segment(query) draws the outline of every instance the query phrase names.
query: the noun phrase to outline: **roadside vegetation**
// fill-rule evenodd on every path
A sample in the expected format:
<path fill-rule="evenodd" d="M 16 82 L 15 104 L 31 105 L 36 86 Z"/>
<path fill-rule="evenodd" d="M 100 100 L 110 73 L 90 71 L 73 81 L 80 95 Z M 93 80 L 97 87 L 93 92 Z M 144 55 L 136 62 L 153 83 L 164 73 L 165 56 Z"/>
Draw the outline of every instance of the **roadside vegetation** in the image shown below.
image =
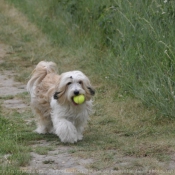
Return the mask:
<path fill-rule="evenodd" d="M 97 0 L 72 0 L 50 0 L 7 0 L 0 2 L 0 42 L 9 46 L 9 51 L 5 57 L 5 61 L 0 66 L 1 70 L 9 69 L 17 72 L 16 80 L 26 83 L 35 65 L 41 60 L 53 61 L 57 63 L 59 68 L 60 73 L 71 70 L 76 69 L 82 70 L 89 77 L 96 89 L 96 95 L 94 99 L 94 107 L 95 111 L 85 131 L 84 140 L 72 146 L 71 154 L 85 158 L 91 158 L 95 161 L 89 168 L 96 170 L 104 170 L 108 169 L 119 170 L 131 170 L 140 169 L 143 173 L 153 169 L 166 170 L 169 168 L 169 163 L 173 160 L 173 156 L 175 149 L 175 117 L 174 94 L 175 84 L 174 65 L 175 61 L 174 30 L 175 1 L 162 1 L 158 0 L 150 1 L 146 1 L 134 0 L 136 1 L 108 0 L 103 1 Z M 23 113 L 18 113 L 14 110 L 9 112 L 2 107 L 0 121 L 0 142 L 0 156 L 8 155 L 7 162 L 3 162 L 0 171 L 4 170 L 4 167 L 11 170 L 26 166 L 31 159 L 30 152 L 34 151 L 41 154 L 45 154 L 55 146 L 63 145 L 56 136 L 50 135 L 39 135 L 31 132 L 35 127 L 34 122 L 26 126 L 25 119 L 34 117 L 30 110 Z M 41 140 L 46 138 L 51 144 L 54 140 L 54 146 L 48 149 L 47 148 L 32 150 L 31 145 L 37 140 Z M 29 103 L 29 95 L 25 93 L 18 96 Z M 13 6 L 21 12 L 15 14 L 13 10 Z M 9 97 L 2 97 L 0 100 L 2 104 L 4 99 Z M 19 174 L 23 173 L 18 171 Z"/>
<path fill-rule="evenodd" d="M 110 84 L 114 84 L 118 85 L 122 93 L 128 93 L 141 100 L 147 106 L 156 109 L 159 118 L 163 117 L 174 118 L 175 108 L 175 98 L 174 94 L 175 88 L 175 77 L 174 73 L 175 65 L 175 54 L 174 31 L 175 23 L 174 19 L 175 15 L 175 2 L 170 0 L 166 1 L 161 0 L 147 1 L 136 0 L 132 2 L 128 0 L 124 1 L 120 0 L 107 0 L 103 1 L 99 0 L 90 0 L 86 1 L 80 0 L 61 0 L 55 1 L 39 0 L 33 1 L 23 0 L 25 1 L 17 0 L 18 1 L 8 0 L 11 2 L 29 17 L 29 19 L 37 25 L 49 38 L 53 44 L 61 47 L 66 47 L 77 56 L 82 58 L 78 64 L 89 68 L 103 78 L 107 77 Z"/>

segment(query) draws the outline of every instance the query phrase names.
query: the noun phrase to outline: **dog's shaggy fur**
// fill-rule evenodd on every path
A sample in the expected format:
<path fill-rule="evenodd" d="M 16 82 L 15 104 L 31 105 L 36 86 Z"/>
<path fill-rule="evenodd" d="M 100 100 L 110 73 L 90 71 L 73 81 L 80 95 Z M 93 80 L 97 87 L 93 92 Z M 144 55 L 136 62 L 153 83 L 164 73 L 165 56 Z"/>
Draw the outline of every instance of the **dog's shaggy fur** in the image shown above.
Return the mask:
<path fill-rule="evenodd" d="M 92 110 L 92 102 L 91 97 L 96 93 L 92 87 L 88 78 L 80 71 L 72 71 L 64 73 L 60 75 L 57 74 L 57 68 L 56 63 L 50 62 L 40 61 L 34 70 L 31 78 L 27 84 L 27 89 L 30 93 L 31 97 L 31 106 L 33 111 L 38 117 L 37 127 L 36 132 L 41 134 L 48 133 L 55 133 L 59 137 L 62 142 L 66 142 L 73 143 L 83 139 L 82 132 Z M 73 97 L 82 94 L 85 96 L 85 103 L 78 105 L 73 101 Z"/>

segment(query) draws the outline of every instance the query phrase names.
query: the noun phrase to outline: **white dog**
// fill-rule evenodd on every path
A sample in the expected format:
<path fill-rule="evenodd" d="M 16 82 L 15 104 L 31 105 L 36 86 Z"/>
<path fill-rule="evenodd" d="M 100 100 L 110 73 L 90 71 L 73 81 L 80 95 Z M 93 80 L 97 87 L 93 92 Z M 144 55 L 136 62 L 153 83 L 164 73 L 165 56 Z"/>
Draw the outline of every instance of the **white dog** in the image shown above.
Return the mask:
<path fill-rule="evenodd" d="M 96 93 L 92 87 L 88 78 L 80 71 L 72 71 L 64 73 L 60 75 L 57 74 L 57 68 L 56 63 L 50 62 L 40 61 L 34 70 L 31 78 L 27 84 L 27 89 L 30 93 L 31 97 L 31 106 L 33 111 L 38 117 L 38 126 L 36 132 L 41 134 L 48 133 L 55 133 L 60 138 L 62 142 L 66 142 L 73 143 L 83 139 L 82 133 L 85 125 L 92 111 L 92 102 L 91 97 Z M 73 97 L 82 94 L 85 96 L 85 102 L 82 104 L 77 104 L 73 101 Z"/>

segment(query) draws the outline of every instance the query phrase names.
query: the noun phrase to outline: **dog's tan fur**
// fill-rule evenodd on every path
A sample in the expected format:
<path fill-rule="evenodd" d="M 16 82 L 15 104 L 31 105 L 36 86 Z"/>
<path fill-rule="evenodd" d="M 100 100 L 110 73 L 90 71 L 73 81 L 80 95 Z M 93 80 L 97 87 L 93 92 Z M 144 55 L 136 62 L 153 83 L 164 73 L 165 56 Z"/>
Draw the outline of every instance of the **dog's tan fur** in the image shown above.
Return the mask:
<path fill-rule="evenodd" d="M 60 137 L 63 142 L 70 142 L 72 143 L 76 141 L 81 139 L 82 137 L 83 126 L 86 122 L 90 113 L 92 105 L 91 96 L 95 93 L 91 85 L 89 80 L 82 72 L 78 71 L 67 72 L 60 75 L 57 74 L 57 67 L 55 63 L 49 62 L 41 61 L 36 67 L 33 72 L 32 76 L 27 85 L 27 88 L 31 95 L 31 106 L 33 111 L 38 117 L 38 127 L 36 132 L 41 133 L 54 132 Z M 86 100 L 82 105 L 77 105 L 71 100 L 75 94 L 75 90 L 79 89 L 79 93 L 84 95 Z M 66 136 L 59 130 L 58 126 L 61 122 L 62 124 L 61 126 L 64 133 L 68 132 Z M 66 128 L 69 128 L 70 131 L 66 131 Z M 75 132 L 73 136 L 71 132 Z M 77 125 L 78 122 L 80 126 Z M 74 125 L 76 125 L 76 130 Z M 66 121 L 62 119 L 66 119 Z"/>

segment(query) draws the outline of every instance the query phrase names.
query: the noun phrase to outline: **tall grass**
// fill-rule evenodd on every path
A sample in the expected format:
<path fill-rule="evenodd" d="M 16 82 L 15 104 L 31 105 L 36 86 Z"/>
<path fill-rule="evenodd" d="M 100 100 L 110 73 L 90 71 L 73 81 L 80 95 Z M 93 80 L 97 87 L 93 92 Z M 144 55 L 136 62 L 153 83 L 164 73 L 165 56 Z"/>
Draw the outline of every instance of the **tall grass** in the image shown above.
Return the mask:
<path fill-rule="evenodd" d="M 118 85 L 123 93 L 128 93 L 143 101 L 147 106 L 156 109 L 159 117 L 166 117 L 175 118 L 175 98 L 174 94 L 175 88 L 175 37 L 174 33 L 175 23 L 175 2 L 171 0 L 164 1 L 162 0 L 152 0 L 154 1 L 138 0 L 133 1 L 125 0 L 107 0 L 103 1 L 99 0 L 49 0 L 8 0 L 29 16 L 29 19 L 36 23 L 48 36 L 53 43 L 62 47 L 68 47 L 76 56 L 76 50 L 82 49 L 86 54 L 80 60 L 82 64 L 90 66 L 92 71 L 99 74 L 103 78 L 107 77 L 109 83 Z"/>

